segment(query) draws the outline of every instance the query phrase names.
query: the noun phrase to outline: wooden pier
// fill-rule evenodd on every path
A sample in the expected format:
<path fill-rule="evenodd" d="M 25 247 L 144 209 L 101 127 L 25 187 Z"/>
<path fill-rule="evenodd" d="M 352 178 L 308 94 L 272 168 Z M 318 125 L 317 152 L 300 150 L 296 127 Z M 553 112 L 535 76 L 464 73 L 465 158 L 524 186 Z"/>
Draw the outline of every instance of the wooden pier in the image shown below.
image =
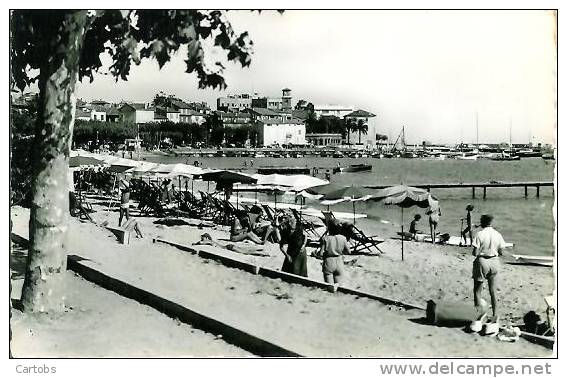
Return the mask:
<path fill-rule="evenodd" d="M 439 183 L 419 184 L 409 185 L 411 186 L 425 189 L 430 192 L 433 189 L 472 189 L 472 199 L 476 198 L 476 189 L 482 190 L 483 194 L 481 198 L 486 199 L 487 193 L 487 188 L 524 188 L 524 196 L 528 198 L 528 188 L 536 188 L 536 197 L 540 197 L 540 187 L 553 187 L 554 185 L 553 181 L 531 182 L 507 182 L 493 181 L 491 182 L 469 183 Z M 368 185 L 367 188 L 380 189 L 390 187 L 393 185 Z"/>

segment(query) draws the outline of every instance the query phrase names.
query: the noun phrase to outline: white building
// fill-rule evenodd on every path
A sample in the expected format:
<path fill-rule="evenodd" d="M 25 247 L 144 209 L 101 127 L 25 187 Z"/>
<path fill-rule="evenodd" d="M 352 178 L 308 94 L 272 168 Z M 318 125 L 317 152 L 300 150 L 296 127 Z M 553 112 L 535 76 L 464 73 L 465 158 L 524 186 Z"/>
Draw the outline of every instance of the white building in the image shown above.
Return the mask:
<path fill-rule="evenodd" d="M 154 108 L 147 104 L 139 103 L 133 103 L 131 104 L 125 104 L 120 107 L 119 110 L 122 114 L 123 121 L 126 123 L 133 123 L 137 124 L 142 123 L 149 123 L 154 122 Z"/>
<path fill-rule="evenodd" d="M 188 116 L 186 123 L 202 125 L 206 120 L 206 115 L 195 110 L 191 109 L 189 109 L 186 116 L 187 118 Z"/>
<path fill-rule="evenodd" d="M 285 120 L 275 120 L 259 120 L 256 122 L 257 126 L 259 143 L 265 146 L 276 145 L 286 145 L 290 144 L 297 145 L 305 145 L 306 141 L 305 130 L 306 132 L 305 123 L 302 121 L 297 119 Z"/>
<path fill-rule="evenodd" d="M 322 116 L 335 116 L 339 118 L 342 118 L 349 113 L 353 112 L 354 108 L 353 106 L 346 106 L 334 104 L 319 104 L 314 106 L 314 112 L 319 119 Z"/>
<path fill-rule="evenodd" d="M 105 122 L 107 121 L 107 117 L 106 110 L 101 106 L 95 105 L 93 105 L 89 107 L 90 111 L 91 120 L 96 121 L 101 121 Z"/>

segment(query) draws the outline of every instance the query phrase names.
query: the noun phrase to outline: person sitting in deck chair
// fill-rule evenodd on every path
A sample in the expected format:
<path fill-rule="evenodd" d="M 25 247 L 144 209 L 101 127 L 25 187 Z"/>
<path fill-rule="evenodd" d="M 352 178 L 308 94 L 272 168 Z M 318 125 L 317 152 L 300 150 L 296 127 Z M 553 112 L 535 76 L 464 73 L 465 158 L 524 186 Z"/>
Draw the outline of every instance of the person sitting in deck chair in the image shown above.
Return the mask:
<path fill-rule="evenodd" d="M 275 243 L 278 243 L 281 239 L 277 217 L 275 221 L 275 225 L 272 225 L 270 221 L 264 220 L 262 219 L 263 211 L 259 206 L 254 205 L 250 210 L 248 215 L 249 217 L 251 230 L 260 238 L 265 241 L 269 240 L 270 236 L 272 236 Z"/>
<path fill-rule="evenodd" d="M 262 240 L 252 231 L 249 217 L 247 213 L 243 211 L 239 211 L 238 216 L 235 217 L 231 225 L 230 236 L 230 240 L 234 242 L 247 240 L 251 240 L 257 244 L 265 244 L 265 240 Z"/>

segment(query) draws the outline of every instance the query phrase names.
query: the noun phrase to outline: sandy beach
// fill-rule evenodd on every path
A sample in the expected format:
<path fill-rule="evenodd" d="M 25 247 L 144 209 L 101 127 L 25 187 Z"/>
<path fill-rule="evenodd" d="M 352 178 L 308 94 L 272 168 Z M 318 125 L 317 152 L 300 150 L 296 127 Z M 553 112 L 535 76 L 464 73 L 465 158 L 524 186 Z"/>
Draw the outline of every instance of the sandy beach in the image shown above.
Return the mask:
<path fill-rule="evenodd" d="M 119 245 L 113 233 L 94 224 L 71 219 L 69 252 L 89 259 L 113 275 L 129 280 L 148 290 L 155 286 L 175 300 L 261 332 L 268 330 L 272 337 L 310 356 L 494 356 L 549 356 L 551 351 L 523 340 L 515 343 L 504 343 L 492 338 L 468 334 L 459 328 L 442 328 L 423 324 L 423 312 L 416 310 L 406 311 L 368 299 L 328 292 L 253 275 L 236 269 L 231 269 L 160 243 L 152 243 L 151 238 L 160 237 L 186 244 L 197 241 L 201 233 L 207 232 L 217 239 L 227 239 L 226 227 L 204 228 L 181 226 L 169 227 L 154 225 L 155 217 L 138 217 L 145 239 L 132 239 L 130 245 Z M 390 240 L 382 245 L 386 253 L 383 257 L 351 256 L 346 258 L 349 277 L 348 284 L 386 297 L 423 305 L 428 300 L 471 301 L 470 269 L 473 258 L 459 249 L 406 242 L 405 262 L 400 261 L 399 241 Z M 553 277 L 550 268 L 523 267 L 503 264 L 502 285 L 500 292 L 501 312 L 507 321 L 514 321 L 530 309 L 543 311 L 543 296 L 553 291 Z M 265 250 L 270 257 L 244 256 L 218 247 L 215 252 L 234 256 L 263 266 L 280 269 L 283 259 L 276 244 L 267 244 Z M 12 211 L 14 231 L 26 237 L 28 210 L 15 207 Z M 92 215 L 96 222 L 107 220 L 112 224 L 117 223 L 118 213 L 100 208 Z M 309 258 L 308 266 L 310 278 L 322 279 L 319 259 Z M 221 347 L 216 355 L 230 355 L 234 350 L 223 351 Z M 14 339 L 19 336 L 14 329 Z"/>

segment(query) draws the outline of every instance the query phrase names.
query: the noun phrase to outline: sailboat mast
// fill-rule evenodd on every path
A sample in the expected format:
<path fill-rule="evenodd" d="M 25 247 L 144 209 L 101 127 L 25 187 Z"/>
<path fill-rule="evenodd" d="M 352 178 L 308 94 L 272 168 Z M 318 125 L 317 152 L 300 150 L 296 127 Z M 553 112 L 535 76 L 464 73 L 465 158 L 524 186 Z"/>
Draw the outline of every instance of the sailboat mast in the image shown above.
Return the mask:
<path fill-rule="evenodd" d="M 512 151 L 512 121 L 510 116 L 509 123 L 509 138 L 510 154 Z"/>
<path fill-rule="evenodd" d="M 478 119 L 478 113 L 476 110 L 475 114 L 476 118 L 476 145 L 478 149 L 479 143 L 479 136 Z"/>

